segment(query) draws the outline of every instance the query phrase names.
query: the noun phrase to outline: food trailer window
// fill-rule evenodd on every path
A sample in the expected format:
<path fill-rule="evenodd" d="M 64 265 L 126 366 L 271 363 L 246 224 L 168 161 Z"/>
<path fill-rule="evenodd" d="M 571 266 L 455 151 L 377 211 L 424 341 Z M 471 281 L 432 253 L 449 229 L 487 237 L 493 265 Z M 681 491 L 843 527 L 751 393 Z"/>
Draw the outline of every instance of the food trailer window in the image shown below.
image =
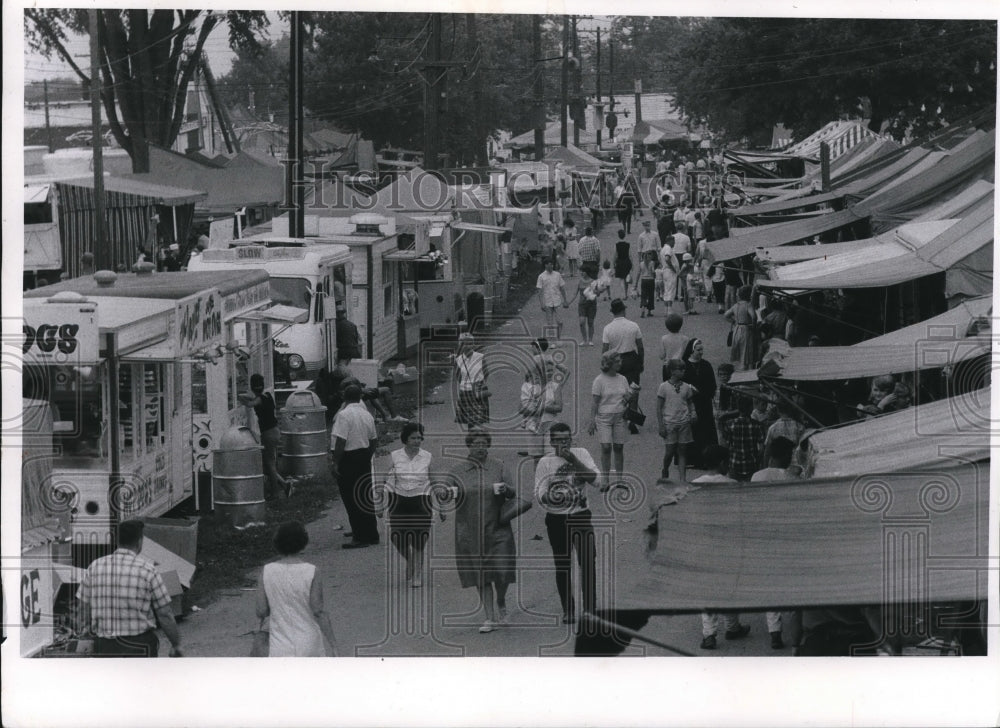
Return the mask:
<path fill-rule="evenodd" d="M 229 407 L 230 411 L 241 405 L 237 397 L 241 393 L 250 393 L 249 381 L 250 377 L 250 361 L 248 357 L 241 355 L 237 352 L 228 352 L 226 356 L 226 363 L 228 374 L 228 385 Z"/>
<path fill-rule="evenodd" d="M 206 362 L 197 361 L 192 364 L 192 381 L 191 385 L 192 403 L 192 414 L 208 414 L 208 392 Z"/>
<path fill-rule="evenodd" d="M 270 297 L 273 304 L 280 304 L 310 310 L 311 298 L 311 288 L 308 280 L 301 278 L 283 278 L 271 277 L 270 282 Z"/>
<path fill-rule="evenodd" d="M 142 365 L 143 429 L 144 446 L 147 453 L 165 444 L 166 438 L 166 427 L 164 365 L 159 363 L 147 363 Z"/>
<path fill-rule="evenodd" d="M 29 203 L 24 203 L 24 225 L 53 223 L 52 207 L 47 200 L 45 202 Z"/>
<path fill-rule="evenodd" d="M 64 467 L 100 467 L 101 459 L 108 453 L 107 421 L 103 399 L 102 377 L 104 373 L 102 365 L 74 366 L 53 365 L 49 366 L 25 366 L 22 375 L 22 388 L 24 397 L 49 401 L 52 420 L 52 436 L 56 454 L 55 464 Z"/>
<path fill-rule="evenodd" d="M 387 262 L 383 261 L 382 266 L 383 300 L 384 316 L 387 318 L 394 316 L 396 312 L 396 305 L 397 297 L 395 291 L 395 286 L 397 267 L 394 262 Z"/>

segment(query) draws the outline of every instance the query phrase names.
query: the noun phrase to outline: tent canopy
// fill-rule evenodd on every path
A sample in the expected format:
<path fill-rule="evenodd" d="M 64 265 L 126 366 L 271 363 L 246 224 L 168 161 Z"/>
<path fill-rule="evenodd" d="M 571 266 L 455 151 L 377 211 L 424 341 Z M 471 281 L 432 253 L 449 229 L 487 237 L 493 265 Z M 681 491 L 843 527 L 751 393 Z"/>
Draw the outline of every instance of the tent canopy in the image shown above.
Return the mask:
<path fill-rule="evenodd" d="M 863 240 L 869 245 L 849 250 L 843 250 L 836 255 L 824 256 L 774 269 L 770 274 L 773 280 L 799 280 L 812 277 L 829 275 L 842 271 L 878 264 L 891 258 L 907 254 L 925 245 L 946 230 L 956 224 L 957 220 L 951 219 L 907 224 L 881 235 Z M 797 246 L 795 247 L 822 248 L 827 246 Z M 846 243 L 830 245 L 847 245 Z"/>
<path fill-rule="evenodd" d="M 936 401 L 842 427 L 817 432 L 810 437 L 810 459 L 815 477 L 838 477 L 882 471 L 895 472 L 954 466 L 958 461 L 976 462 L 990 459 L 990 389 L 986 388 L 963 396 Z"/>
<path fill-rule="evenodd" d="M 875 266 L 867 259 L 854 266 L 824 275 L 791 279 L 786 271 L 776 270 L 781 275 L 781 280 L 760 280 L 757 284 L 764 288 L 778 288 L 790 290 L 881 287 L 900 283 L 947 270 L 972 255 L 992 244 L 994 231 L 993 212 L 993 194 L 979 202 L 970 214 L 918 249 L 884 259 L 879 265 Z"/>
<path fill-rule="evenodd" d="M 787 353 L 764 364 L 757 373 L 760 378 L 802 381 L 832 381 L 917 371 L 951 366 L 989 351 L 989 342 L 972 339 L 956 341 L 919 340 L 908 343 L 842 347 L 791 347 Z M 739 383 L 735 374 L 730 383 Z"/>
<path fill-rule="evenodd" d="M 979 328 L 982 324 L 973 325 L 984 320 L 988 326 L 992 311 L 992 295 L 984 295 L 961 302 L 953 308 L 939 315 L 926 320 L 868 340 L 855 344 L 853 348 L 869 346 L 896 345 L 911 345 L 915 342 L 932 340 L 957 341 L 979 336 Z"/>
<path fill-rule="evenodd" d="M 276 163 L 272 165 L 257 157 L 242 152 L 230 159 L 224 167 L 209 165 L 186 156 L 154 145 L 150 145 L 150 173 L 131 174 L 127 178 L 131 184 L 146 182 L 173 184 L 204 191 L 208 194 L 196 203 L 196 211 L 209 214 L 231 214 L 245 206 L 268 206 L 278 204 L 284 200 L 285 188 L 285 175 L 283 167 Z"/>
<path fill-rule="evenodd" d="M 823 142 L 829 145 L 831 161 L 836 159 L 866 139 L 879 136 L 868 128 L 866 122 L 859 120 L 838 120 L 830 122 L 804 139 L 782 150 L 785 154 L 793 154 L 817 159 L 820 155 L 820 147 Z"/>
<path fill-rule="evenodd" d="M 927 472 L 887 473 L 880 471 L 858 477 L 742 484 L 709 484 L 656 511 L 651 524 L 656 534 L 648 543 L 646 568 L 622 575 L 615 599 L 615 609 L 688 612 L 891 603 L 897 601 L 983 600 L 988 596 L 989 466 L 965 466 Z M 913 593 L 912 553 L 903 549 L 886 549 L 886 532 L 896 511 L 921 514 L 931 549 L 920 580 L 921 592 Z M 931 488 L 946 495 L 946 508 L 921 496 Z"/>
<path fill-rule="evenodd" d="M 189 189 L 133 179 L 134 175 L 126 178 L 105 175 L 103 179 L 105 192 L 115 192 L 152 198 L 156 204 L 174 207 L 199 202 L 207 198 L 207 193 L 196 189 Z M 62 180 L 64 184 L 94 189 L 94 180 L 93 176 Z"/>
<path fill-rule="evenodd" d="M 715 262 L 721 262 L 754 253 L 758 247 L 768 247 L 782 245 L 804 239 L 854 223 L 868 216 L 846 209 L 801 220 L 769 226 L 765 229 L 736 237 L 727 237 L 707 243 L 707 250 Z"/>
<path fill-rule="evenodd" d="M 556 146 L 561 144 L 561 123 L 558 119 L 547 123 L 544 132 L 544 142 L 546 146 Z M 533 148 L 535 141 L 533 128 L 523 133 L 514 137 L 504 145 L 508 148 L 514 149 L 527 148 Z M 580 144 L 596 144 L 596 135 L 593 130 L 580 128 Z M 573 140 L 575 126 L 574 121 L 568 120 L 568 137 Z"/>
<path fill-rule="evenodd" d="M 595 171 L 604 166 L 606 166 L 604 162 L 573 145 L 570 144 L 566 147 L 557 147 L 549 151 L 544 157 L 543 162 L 554 165 L 560 162 L 572 168 L 582 168 L 587 171 Z"/>

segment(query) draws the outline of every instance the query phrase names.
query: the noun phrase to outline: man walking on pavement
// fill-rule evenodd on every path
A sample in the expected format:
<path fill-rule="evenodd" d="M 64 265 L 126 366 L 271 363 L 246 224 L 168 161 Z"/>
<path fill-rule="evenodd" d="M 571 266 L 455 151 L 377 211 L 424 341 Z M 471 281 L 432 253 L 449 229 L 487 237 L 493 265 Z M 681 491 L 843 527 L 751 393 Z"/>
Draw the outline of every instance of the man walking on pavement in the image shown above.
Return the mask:
<path fill-rule="evenodd" d="M 584 236 L 579 240 L 579 250 L 581 262 L 581 267 L 589 264 L 592 270 L 591 277 L 595 279 L 600 265 L 601 255 L 600 246 L 598 238 L 594 236 L 592 227 L 586 227 Z"/>
<path fill-rule="evenodd" d="M 170 657 L 180 657 L 180 635 L 172 612 L 170 595 L 152 560 L 141 557 L 144 524 L 136 519 L 120 522 L 117 528 L 118 547 L 112 554 L 95 560 L 87 569 L 76 594 L 82 606 L 81 622 L 91 628 L 95 636 L 94 654 L 98 657 L 158 657 L 159 639 L 155 631 L 157 622 L 171 643 Z"/>
<path fill-rule="evenodd" d="M 377 433 L 373 416 L 361 402 L 362 392 L 359 386 L 349 385 L 344 389 L 343 396 L 345 405 L 335 417 L 331 433 L 332 473 L 335 479 L 349 519 L 352 541 L 343 545 L 345 549 L 361 548 L 379 543 L 379 534 L 373 506 L 373 488 L 371 474 L 371 461 L 377 446 Z"/>
<path fill-rule="evenodd" d="M 639 246 L 639 259 L 644 261 L 646 253 L 652 252 L 658 254 L 660 249 L 660 241 L 657 233 L 652 232 L 651 227 L 651 221 L 647 219 L 643 221 L 643 231 L 639 236 L 638 240 Z"/>
<path fill-rule="evenodd" d="M 609 353 L 619 353 L 622 359 L 622 364 L 619 372 L 632 384 L 638 384 L 640 375 L 644 368 L 644 350 L 642 336 L 639 325 L 625 317 L 626 305 L 622 299 L 614 299 L 611 303 L 611 312 L 614 317 L 612 321 L 604 327 L 602 334 L 602 354 Z"/>
<path fill-rule="evenodd" d="M 598 475 L 597 466 L 586 448 L 573 447 L 570 425 L 556 421 L 549 429 L 550 442 L 554 452 L 544 455 L 536 465 L 534 492 L 536 499 L 545 513 L 545 522 L 556 571 L 556 584 L 563 613 L 563 623 L 573 623 L 577 618 L 571 580 L 571 551 L 575 550 L 580 572 L 584 612 L 593 613 L 596 606 L 596 548 L 593 527 L 584 487 L 595 484 Z"/>
<path fill-rule="evenodd" d="M 554 265 L 551 257 L 545 259 L 544 270 L 537 278 L 536 287 L 539 292 L 540 303 L 545 319 L 545 329 L 542 333 L 543 337 L 547 335 L 549 329 L 554 328 L 556 332 L 556 339 L 561 338 L 561 324 L 558 320 L 557 313 L 558 306 L 568 307 L 564 281 L 560 273 L 554 270 Z"/>

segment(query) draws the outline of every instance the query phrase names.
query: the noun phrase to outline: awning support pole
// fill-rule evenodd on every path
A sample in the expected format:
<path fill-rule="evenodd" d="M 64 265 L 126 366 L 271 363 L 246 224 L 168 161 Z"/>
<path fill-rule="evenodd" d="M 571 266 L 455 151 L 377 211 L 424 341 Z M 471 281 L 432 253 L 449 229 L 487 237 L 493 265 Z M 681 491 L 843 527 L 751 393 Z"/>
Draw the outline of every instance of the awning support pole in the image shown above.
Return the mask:
<path fill-rule="evenodd" d="M 581 616 L 581 622 L 590 622 L 595 626 L 611 631 L 616 631 L 632 639 L 663 648 L 676 654 L 683 656 L 695 657 L 694 654 L 643 635 L 636 631 L 604 619 L 588 612 L 584 612 Z"/>

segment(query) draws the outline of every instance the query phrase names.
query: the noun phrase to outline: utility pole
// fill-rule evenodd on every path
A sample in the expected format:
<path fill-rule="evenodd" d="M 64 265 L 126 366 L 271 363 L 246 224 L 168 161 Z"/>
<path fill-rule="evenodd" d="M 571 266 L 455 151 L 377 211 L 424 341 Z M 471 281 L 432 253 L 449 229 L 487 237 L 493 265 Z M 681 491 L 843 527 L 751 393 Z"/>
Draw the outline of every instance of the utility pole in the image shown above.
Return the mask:
<path fill-rule="evenodd" d="M 440 13 L 433 13 L 431 17 L 430 34 L 427 46 L 427 57 L 424 67 L 429 76 L 425 78 L 424 125 L 425 129 L 424 150 L 424 169 L 429 171 L 439 169 L 440 137 L 440 118 L 441 98 L 445 87 L 443 82 L 447 71 L 441 64 L 441 50 L 442 17 Z"/>
<path fill-rule="evenodd" d="M 544 137 L 546 122 L 544 104 L 544 82 L 542 74 L 541 58 L 542 54 L 541 47 L 541 24 L 542 20 L 540 15 L 533 15 L 533 51 L 534 63 L 533 96 L 535 136 L 534 142 L 535 158 L 538 162 L 544 158 L 545 150 L 545 144 Z"/>
<path fill-rule="evenodd" d="M 599 26 L 596 30 L 596 65 L 595 102 L 595 110 L 598 111 L 595 125 L 597 150 L 600 151 L 602 138 L 602 128 L 604 121 L 602 110 L 601 81 L 601 31 Z"/>
<path fill-rule="evenodd" d="M 561 131 L 560 144 L 563 148 L 568 146 L 568 78 L 569 66 L 568 62 L 569 42 L 569 16 L 564 16 L 563 23 L 562 46 L 561 77 L 561 90 L 560 113 Z"/>
<path fill-rule="evenodd" d="M 290 21 L 290 62 L 289 66 L 290 82 L 288 127 L 289 131 L 288 162 L 286 169 L 286 201 L 291 207 L 289 214 L 289 233 L 291 237 L 304 237 L 304 191 L 302 183 L 303 169 L 303 122 L 302 83 L 303 63 L 302 40 L 302 22 L 300 12 L 293 10 Z"/>
<path fill-rule="evenodd" d="M 581 86 L 581 74 L 577 25 L 577 17 L 572 15 L 572 50 L 576 65 L 573 71 L 573 87 L 574 109 L 576 113 L 574 115 L 574 145 L 579 147 L 580 143 L 580 133 L 579 124 L 581 109 L 580 109 L 582 93 Z"/>
<path fill-rule="evenodd" d="M 614 83 L 614 55 L 613 26 L 609 34 L 609 112 L 608 117 L 609 141 L 614 142 L 614 132 L 617 125 L 617 116 L 615 112 Z"/>
<path fill-rule="evenodd" d="M 43 81 L 44 106 L 45 116 L 45 123 L 47 143 L 49 154 L 54 151 L 52 140 L 52 136 L 50 124 L 49 105 L 48 82 L 46 78 Z"/>
<path fill-rule="evenodd" d="M 93 9 L 88 10 L 89 22 L 91 75 L 90 89 L 92 118 L 92 139 L 95 203 L 95 225 L 93 245 L 93 252 L 95 260 L 95 270 L 114 270 L 114 262 L 111 257 L 107 239 L 107 231 L 105 215 L 105 198 L 103 180 L 103 167 L 101 119 L 101 87 L 98 36 L 98 14 L 100 10 Z M 150 251 L 154 256 L 156 251 Z"/>

